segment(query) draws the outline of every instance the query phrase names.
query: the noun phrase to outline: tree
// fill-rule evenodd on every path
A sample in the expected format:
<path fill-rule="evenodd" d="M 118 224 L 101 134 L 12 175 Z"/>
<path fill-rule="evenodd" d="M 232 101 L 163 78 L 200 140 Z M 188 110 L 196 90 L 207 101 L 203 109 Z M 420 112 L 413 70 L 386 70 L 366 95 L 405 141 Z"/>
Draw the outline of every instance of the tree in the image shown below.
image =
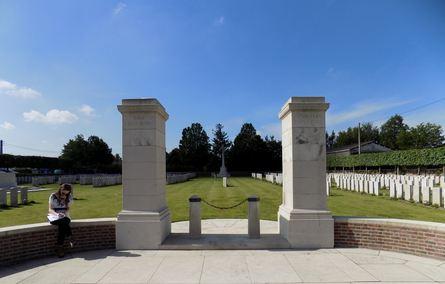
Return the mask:
<path fill-rule="evenodd" d="M 210 147 L 209 138 L 200 123 L 192 123 L 190 127 L 184 128 L 182 132 L 182 137 L 179 143 L 179 150 L 181 153 L 183 159 L 183 163 L 189 170 L 202 171 L 206 171 L 209 160 L 210 152 Z"/>
<path fill-rule="evenodd" d="M 70 139 L 67 144 L 64 145 L 60 158 L 66 160 L 70 161 L 73 168 L 83 168 L 98 169 L 100 166 L 109 165 L 114 161 L 114 156 L 112 155 L 112 151 L 104 141 L 100 138 L 96 136 L 90 136 L 86 141 L 83 135 L 77 135 L 74 139 Z"/>
<path fill-rule="evenodd" d="M 405 124 L 401 115 L 396 114 L 388 119 L 380 128 L 380 143 L 385 146 L 394 150 L 398 150 L 402 144 L 407 144 L 399 139 L 399 135 L 404 132 L 408 131 L 409 129 L 408 125 Z M 401 137 L 408 137 L 405 132 Z"/>
<path fill-rule="evenodd" d="M 264 142 L 260 136 L 256 132 L 256 130 L 251 123 L 245 123 L 241 128 L 240 133 L 236 137 L 230 152 L 228 164 L 231 169 L 241 171 L 258 171 L 266 169 L 267 159 L 264 155 L 266 151 L 266 146 Z"/>
<path fill-rule="evenodd" d="M 326 147 L 328 150 L 333 148 L 334 144 L 335 146 L 336 135 L 334 131 L 332 131 L 330 136 L 326 131 Z"/>
<path fill-rule="evenodd" d="M 278 171 L 278 172 L 282 171 L 282 142 L 277 140 L 275 140 L 274 135 L 270 137 L 266 136 L 264 141 L 266 150 L 265 157 L 266 162 L 267 160 L 267 166 L 266 170 L 271 171 Z"/>
<path fill-rule="evenodd" d="M 63 146 L 62 154 L 59 158 L 70 161 L 74 168 L 80 168 L 84 167 L 87 163 L 88 158 L 87 155 L 88 142 L 85 140 L 83 135 L 79 134 L 74 139 L 70 139 L 67 144 Z"/>
<path fill-rule="evenodd" d="M 431 123 L 421 123 L 414 127 L 409 130 L 410 136 L 412 143 L 412 147 L 417 149 L 422 148 L 427 148 L 436 147 L 442 145 L 445 139 L 443 135 L 442 127 L 439 125 Z"/>
<path fill-rule="evenodd" d="M 227 133 L 223 131 L 223 124 L 217 124 L 215 128 L 212 132 L 213 132 L 213 136 L 211 148 L 211 153 L 209 161 L 209 169 L 212 171 L 218 171 L 220 168 L 222 160 L 222 149 L 224 146 L 225 152 L 225 157 L 226 159 L 228 154 L 233 143 L 228 139 Z"/>
<path fill-rule="evenodd" d="M 166 155 L 166 163 L 167 171 L 170 172 L 178 172 L 185 171 L 187 170 L 184 164 L 181 152 L 178 148 L 174 148 L 171 152 Z"/>
<path fill-rule="evenodd" d="M 96 136 L 90 136 L 87 141 L 87 165 L 97 168 L 101 165 L 110 165 L 114 161 L 114 157 L 112 154 L 112 149 L 108 147 L 107 143 L 100 138 Z"/>
<path fill-rule="evenodd" d="M 337 148 L 350 145 L 358 144 L 358 126 L 356 127 L 350 127 L 345 131 L 339 131 L 338 136 L 335 140 L 334 138 L 333 148 Z M 380 137 L 378 128 L 374 126 L 370 122 L 366 123 L 363 123 L 360 128 L 360 132 L 361 142 L 374 141 L 379 143 Z"/>
<path fill-rule="evenodd" d="M 221 158 L 222 148 L 224 147 L 225 150 L 229 150 L 230 146 L 231 147 L 232 143 L 228 138 L 228 137 L 227 133 L 222 130 L 224 126 L 223 125 L 218 123 L 213 131 L 214 138 L 212 140 L 212 154 L 216 156 Z"/>

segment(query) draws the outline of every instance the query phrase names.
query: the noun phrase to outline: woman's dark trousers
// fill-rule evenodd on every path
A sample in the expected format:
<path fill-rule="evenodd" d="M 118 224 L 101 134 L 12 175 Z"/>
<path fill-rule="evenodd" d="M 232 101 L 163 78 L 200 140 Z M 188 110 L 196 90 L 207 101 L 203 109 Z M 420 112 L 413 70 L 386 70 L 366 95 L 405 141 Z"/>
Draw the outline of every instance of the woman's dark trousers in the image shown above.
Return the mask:
<path fill-rule="evenodd" d="M 70 237 L 72 234 L 71 229 L 69 224 L 71 220 L 67 217 L 66 217 L 50 222 L 52 225 L 57 225 L 58 227 L 58 233 L 57 244 L 59 245 L 63 245 L 65 238 L 66 237 Z"/>

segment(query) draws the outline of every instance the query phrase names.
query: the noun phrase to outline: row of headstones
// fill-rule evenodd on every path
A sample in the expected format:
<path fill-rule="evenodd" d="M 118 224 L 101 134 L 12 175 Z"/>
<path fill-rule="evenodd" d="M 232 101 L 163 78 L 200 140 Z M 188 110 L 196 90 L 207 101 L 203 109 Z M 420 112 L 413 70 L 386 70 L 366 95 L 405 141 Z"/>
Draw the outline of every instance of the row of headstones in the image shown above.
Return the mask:
<path fill-rule="evenodd" d="M 12 187 L 10 188 L 0 188 L 0 207 L 4 207 L 8 205 L 7 202 L 7 194 L 9 191 L 10 195 L 10 202 L 9 206 L 13 207 L 17 207 L 18 206 L 19 196 L 19 190 L 20 192 L 20 198 L 21 204 L 27 204 L 28 200 L 28 189 L 24 188 Z"/>
<path fill-rule="evenodd" d="M 330 193 L 330 189 L 333 185 L 333 182 L 335 182 L 335 185 L 340 189 L 359 192 L 362 193 L 374 195 L 378 196 L 382 186 L 380 179 L 371 175 L 359 175 L 339 174 L 329 173 L 326 177 L 327 187 L 326 185 L 328 197 Z"/>
<path fill-rule="evenodd" d="M 167 174 L 166 184 L 171 184 L 183 182 L 188 181 L 188 180 L 193 178 L 196 177 L 196 173 L 186 173 L 182 174 Z"/>
<path fill-rule="evenodd" d="M 340 174 L 330 173 L 327 181 L 330 186 L 332 182 L 335 182 L 336 186 L 341 189 L 351 190 L 378 195 L 378 191 L 382 187 L 389 189 L 390 197 L 396 199 L 403 199 L 408 201 L 412 201 L 416 203 L 430 204 L 438 206 L 445 206 L 444 196 L 445 194 L 445 176 L 439 176 L 401 175 L 387 175 L 381 174 L 377 175 L 361 174 Z M 377 189 L 377 194 L 369 190 L 371 182 Z M 366 184 L 368 184 L 368 192 L 366 189 Z"/>
<path fill-rule="evenodd" d="M 273 183 L 282 185 L 283 183 L 283 178 L 282 173 L 266 173 L 264 176 L 266 181 Z M 252 173 L 251 175 L 253 179 L 254 178 L 258 179 L 263 180 L 263 174 L 259 173 Z"/>
<path fill-rule="evenodd" d="M 42 176 L 32 177 L 32 186 L 38 186 L 48 184 L 52 184 L 56 183 L 60 184 L 67 183 L 73 184 L 78 182 L 82 185 L 93 185 L 93 187 L 98 186 L 121 184 L 122 180 L 121 175 L 65 175 L 60 177 L 56 176 Z"/>
<path fill-rule="evenodd" d="M 93 187 L 98 187 L 109 186 L 113 185 L 122 184 L 122 176 L 120 175 L 104 175 L 102 176 L 96 176 L 92 177 L 92 183 Z"/>

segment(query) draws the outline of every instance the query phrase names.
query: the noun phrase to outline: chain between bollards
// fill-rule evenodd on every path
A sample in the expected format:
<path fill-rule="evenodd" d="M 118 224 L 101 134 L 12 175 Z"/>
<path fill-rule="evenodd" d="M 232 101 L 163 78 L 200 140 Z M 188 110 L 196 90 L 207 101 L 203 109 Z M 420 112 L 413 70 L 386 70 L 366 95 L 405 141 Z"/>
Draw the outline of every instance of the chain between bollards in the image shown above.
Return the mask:
<path fill-rule="evenodd" d="M 232 206 L 224 207 L 217 206 L 210 203 L 203 199 L 200 200 L 202 201 L 209 206 L 217 209 L 224 210 L 232 209 L 239 206 L 248 201 L 248 198 L 245 199 L 238 203 Z"/>

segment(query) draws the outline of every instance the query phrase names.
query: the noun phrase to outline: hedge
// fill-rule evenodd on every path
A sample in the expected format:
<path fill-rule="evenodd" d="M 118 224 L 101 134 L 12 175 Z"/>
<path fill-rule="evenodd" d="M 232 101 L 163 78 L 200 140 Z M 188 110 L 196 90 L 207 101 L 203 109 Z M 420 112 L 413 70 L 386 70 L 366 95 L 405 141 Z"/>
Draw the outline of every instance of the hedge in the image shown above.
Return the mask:
<path fill-rule="evenodd" d="M 365 166 L 369 167 L 390 166 L 445 166 L 445 147 L 440 147 L 438 148 L 418 149 L 398 151 L 394 151 L 379 153 L 370 153 L 358 155 L 344 156 L 327 156 L 327 165 L 329 168 L 338 167 L 352 167 Z"/>

